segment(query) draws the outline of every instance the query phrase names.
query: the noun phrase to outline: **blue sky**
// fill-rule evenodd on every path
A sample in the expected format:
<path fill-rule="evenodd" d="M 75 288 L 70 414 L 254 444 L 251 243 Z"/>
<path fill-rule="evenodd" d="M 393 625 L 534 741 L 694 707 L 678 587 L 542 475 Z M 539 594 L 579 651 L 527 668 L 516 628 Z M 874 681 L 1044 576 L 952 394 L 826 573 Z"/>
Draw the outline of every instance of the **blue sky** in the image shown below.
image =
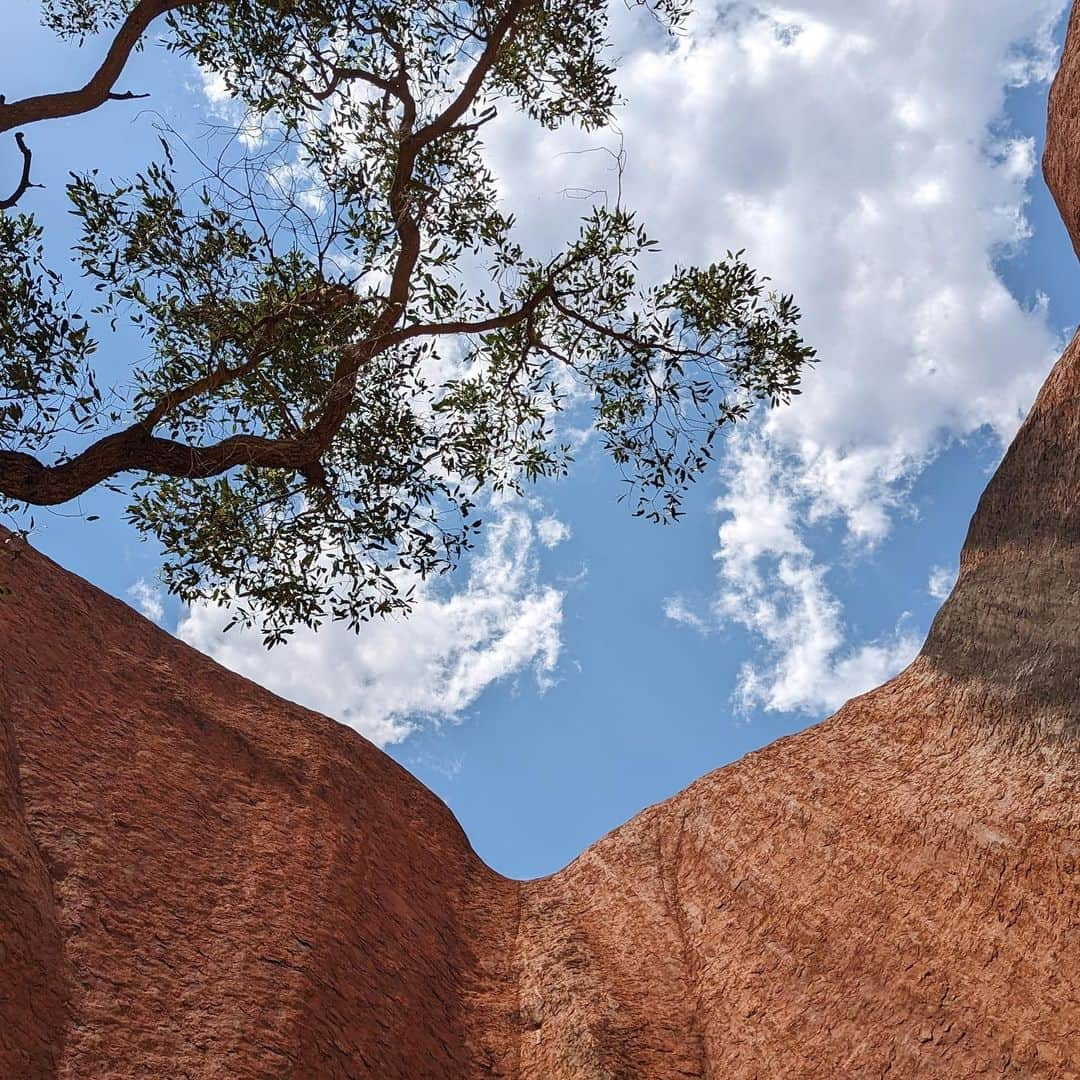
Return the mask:
<path fill-rule="evenodd" d="M 430 590 L 412 623 L 369 628 L 356 641 L 332 628 L 266 657 L 255 637 L 220 636 L 215 612 L 186 612 L 156 590 L 156 553 L 125 527 L 116 498 L 99 494 L 81 500 L 81 513 L 37 513 L 33 541 L 41 550 L 237 669 L 372 735 L 450 804 L 483 858 L 505 874 L 530 877 L 555 870 L 612 827 L 714 768 L 828 715 L 841 701 L 895 673 L 916 650 L 940 602 L 979 492 L 1072 324 L 1077 264 L 1037 171 L 1054 42 L 1061 38 L 1062 0 L 914 0 L 904 5 L 848 0 L 788 0 L 783 5 L 703 4 L 674 54 L 629 17 L 617 24 L 627 106 L 619 120 L 628 153 L 626 190 L 672 258 L 704 260 L 744 245 L 752 262 L 798 296 L 822 362 L 797 407 L 756 423 L 731 443 L 724 461 L 695 491 L 679 526 L 659 528 L 634 519 L 616 500 L 619 479 L 587 437 L 570 480 L 539 487 L 526 502 L 492 509 L 494 524 L 472 564 Z M 230 106 L 189 67 L 153 48 L 137 57 L 123 86 L 153 96 L 29 131 L 39 183 L 24 204 L 46 222 L 57 258 L 70 229 L 60 197 L 68 169 L 127 175 L 155 154 L 154 109 L 183 131 Z M 557 245 L 582 209 L 563 189 L 609 185 L 602 157 L 570 154 L 588 146 L 571 132 L 544 137 L 511 116 L 492 133 L 492 157 L 532 246 Z M 93 66 L 100 43 L 79 50 L 53 42 L 37 26 L 37 3 L 19 0 L 8 19 L 4 92 L 11 98 L 74 84 Z M 102 351 L 117 378 L 138 341 L 123 337 Z M 11 144 L 0 155 L 4 175 L 18 176 Z"/>

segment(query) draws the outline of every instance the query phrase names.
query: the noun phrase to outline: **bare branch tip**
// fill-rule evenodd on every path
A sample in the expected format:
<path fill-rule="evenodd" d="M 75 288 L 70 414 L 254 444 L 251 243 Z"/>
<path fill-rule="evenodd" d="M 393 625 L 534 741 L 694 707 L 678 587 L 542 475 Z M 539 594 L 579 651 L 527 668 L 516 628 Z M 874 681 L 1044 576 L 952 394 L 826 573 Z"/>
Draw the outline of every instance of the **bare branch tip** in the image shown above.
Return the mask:
<path fill-rule="evenodd" d="M 13 208 L 27 191 L 33 187 L 41 187 L 42 185 L 33 184 L 30 179 L 32 160 L 32 153 L 25 141 L 24 133 L 20 131 L 15 134 L 15 142 L 23 158 L 23 164 L 21 176 L 18 184 L 12 195 L 6 199 L 0 200 L 0 210 L 7 210 Z"/>

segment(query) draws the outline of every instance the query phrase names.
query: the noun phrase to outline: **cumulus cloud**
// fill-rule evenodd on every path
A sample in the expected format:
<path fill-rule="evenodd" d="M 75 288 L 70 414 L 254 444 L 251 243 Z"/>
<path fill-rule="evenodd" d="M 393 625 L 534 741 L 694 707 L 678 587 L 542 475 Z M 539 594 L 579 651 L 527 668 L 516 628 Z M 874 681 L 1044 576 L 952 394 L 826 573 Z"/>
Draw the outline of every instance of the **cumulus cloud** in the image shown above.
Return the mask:
<path fill-rule="evenodd" d="M 1004 439 L 1011 437 L 1058 345 L 1041 308 L 1022 310 L 993 270 L 993 259 L 1025 240 L 1029 230 L 1023 214 L 1035 161 L 1033 142 L 1001 131 L 999 122 L 1006 85 L 1046 76 L 1053 56 L 1049 32 L 1064 0 L 1017 5 L 1011 0 L 919 0 L 883 6 L 856 0 L 791 0 L 781 5 L 734 3 L 699 4 L 688 31 L 674 46 L 642 34 L 638 22 L 624 28 L 621 88 L 628 102 L 618 118 L 628 154 L 623 191 L 665 246 L 657 271 L 676 261 L 706 262 L 736 247 L 802 304 L 805 334 L 822 356 L 796 408 L 776 413 L 768 421 L 770 438 L 795 453 L 805 481 L 815 489 L 817 515 L 842 515 L 853 534 L 870 541 L 886 535 L 897 491 L 951 436 L 989 425 Z M 568 154 L 591 140 L 567 131 L 542 138 L 515 117 L 494 146 L 505 190 L 537 247 L 552 246 L 554 233 L 568 233 L 581 206 L 559 195 L 573 181 L 592 190 L 613 186 L 604 156 Z"/>
<path fill-rule="evenodd" d="M 228 667 L 293 700 L 346 722 L 381 746 L 402 740 L 423 721 L 456 720 L 491 684 L 531 669 L 541 691 L 553 683 L 560 652 L 563 593 L 540 582 L 534 557 L 535 529 L 527 512 L 503 506 L 487 529 L 484 547 L 472 558 L 464 584 L 455 590 L 445 582 L 418 584 L 419 600 L 410 618 L 371 622 L 356 636 L 339 625 L 325 625 L 318 633 L 299 629 L 289 644 L 267 653 L 258 634 L 232 630 L 225 635 L 221 611 L 207 606 L 194 606 L 176 629 L 178 636 Z"/>
<path fill-rule="evenodd" d="M 810 532 L 825 522 L 838 524 L 849 556 L 884 542 L 898 514 L 910 513 L 913 480 L 953 441 L 987 428 L 1003 443 L 1010 439 L 1062 344 L 1042 301 L 1027 309 L 1010 294 L 995 268 L 1031 235 L 1025 212 L 1035 161 L 1034 140 L 1009 131 L 1001 118 L 1006 89 L 1048 78 L 1055 60 L 1051 34 L 1064 0 L 917 0 L 885 5 L 856 0 L 788 0 L 782 3 L 700 2 L 686 33 L 673 46 L 629 14 L 621 22 L 622 90 L 628 102 L 618 120 L 628 155 L 621 191 L 663 241 L 667 262 L 707 262 L 739 248 L 784 291 L 793 291 L 804 312 L 803 330 L 821 357 L 795 406 L 767 415 L 753 436 L 732 443 L 718 553 L 720 587 L 714 615 L 748 630 L 760 651 L 744 670 L 737 695 L 744 706 L 817 711 L 894 672 L 914 653 L 915 640 L 900 628 L 884 642 L 848 643 L 841 609 L 829 586 L 829 552 L 811 550 Z M 569 186 L 616 190 L 604 155 L 573 155 L 591 140 L 565 132 L 542 139 L 513 119 L 498 146 L 504 188 L 537 246 L 569 233 L 576 206 L 558 194 Z"/>
<path fill-rule="evenodd" d="M 128 588 L 127 593 L 139 611 L 147 618 L 157 623 L 161 622 L 164 616 L 164 607 L 161 589 L 141 578 Z"/>
<path fill-rule="evenodd" d="M 557 546 L 570 538 L 572 534 L 569 526 L 554 516 L 546 516 L 536 521 L 536 530 L 540 542 L 549 549 Z"/>

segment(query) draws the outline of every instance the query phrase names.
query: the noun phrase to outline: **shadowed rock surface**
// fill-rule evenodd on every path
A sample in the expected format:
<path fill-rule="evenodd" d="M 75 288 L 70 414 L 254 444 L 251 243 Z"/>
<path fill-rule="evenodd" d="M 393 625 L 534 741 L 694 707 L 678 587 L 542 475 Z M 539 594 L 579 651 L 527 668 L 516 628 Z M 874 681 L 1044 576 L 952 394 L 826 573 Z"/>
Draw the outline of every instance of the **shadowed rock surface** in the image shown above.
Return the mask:
<path fill-rule="evenodd" d="M 1080 1077 L 1080 345 L 1073 341 L 978 506 L 963 553 L 960 578 L 916 663 L 894 681 L 845 705 L 832 719 L 715 772 L 602 839 L 562 872 L 534 882 L 509 882 L 481 864 L 445 805 L 364 738 L 231 674 L 28 548 L 0 568 L 15 593 L 0 609 L 0 1077 L 591 1077 Z M 1080 30 L 1075 14 L 1061 74 L 1053 90 L 1046 170 L 1075 242 L 1080 235 Z"/>

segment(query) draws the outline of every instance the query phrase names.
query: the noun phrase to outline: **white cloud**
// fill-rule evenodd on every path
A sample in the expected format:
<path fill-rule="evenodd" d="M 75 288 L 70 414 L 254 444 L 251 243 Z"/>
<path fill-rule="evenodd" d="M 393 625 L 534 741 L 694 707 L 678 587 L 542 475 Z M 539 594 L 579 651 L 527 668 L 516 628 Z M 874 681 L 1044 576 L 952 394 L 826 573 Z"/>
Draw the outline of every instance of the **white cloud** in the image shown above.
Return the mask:
<path fill-rule="evenodd" d="M 569 526 L 554 516 L 548 516 L 536 521 L 536 530 L 540 542 L 550 549 L 569 539 L 572 534 Z"/>
<path fill-rule="evenodd" d="M 884 639 L 856 645 L 847 644 L 842 608 L 827 586 L 828 569 L 799 534 L 797 523 L 806 508 L 794 473 L 787 469 L 764 437 L 758 433 L 734 441 L 725 464 L 725 491 L 716 508 L 727 517 L 719 530 L 720 587 L 712 611 L 718 623 L 739 625 L 751 634 L 757 649 L 753 658 L 742 665 L 734 698 L 744 715 L 758 706 L 770 710 L 822 713 L 834 710 L 847 699 L 878 685 L 912 661 L 921 642 L 900 625 Z"/>
<path fill-rule="evenodd" d="M 935 566 L 931 570 L 927 586 L 927 591 L 932 598 L 942 602 L 948 598 L 957 579 L 957 568 Z"/>
<path fill-rule="evenodd" d="M 380 745 L 401 741 L 423 721 L 457 720 L 491 684 L 531 668 L 541 690 L 552 684 L 560 652 L 563 593 L 539 582 L 533 553 L 534 530 L 528 515 L 520 509 L 502 507 L 487 527 L 484 548 L 472 558 L 464 586 L 453 592 L 445 583 L 419 583 L 419 600 L 410 618 L 371 622 L 356 636 L 340 625 L 325 625 L 318 633 L 299 629 L 289 644 L 266 653 L 256 632 L 220 631 L 224 621 L 218 608 L 194 606 L 176 629 L 179 637 L 228 667 L 293 700 L 346 722 Z"/>
<path fill-rule="evenodd" d="M 276 122 L 270 117 L 259 118 L 250 113 L 241 101 L 236 98 L 229 92 L 224 76 L 198 67 L 197 72 L 201 82 L 201 89 L 209 104 L 211 113 L 215 118 L 223 123 L 236 128 L 241 142 L 249 150 L 257 149 L 264 143 L 268 131 Z"/>
<path fill-rule="evenodd" d="M 993 263 L 1017 250 L 1031 233 L 1025 214 L 1035 163 L 1034 142 L 1001 124 L 1006 89 L 1049 77 L 1055 60 L 1050 33 L 1065 0 L 911 0 L 883 5 L 857 0 L 789 0 L 780 4 L 700 2 L 685 35 L 671 48 L 631 16 L 620 17 L 621 86 L 628 103 L 618 120 L 629 158 L 621 189 L 664 246 L 664 262 L 707 262 L 739 248 L 784 291 L 793 291 L 804 313 L 803 332 L 821 355 L 794 407 L 768 415 L 757 437 L 735 441 L 731 457 L 748 476 L 729 470 L 718 553 L 721 585 L 716 615 L 747 628 L 760 648 L 739 684 L 742 704 L 782 709 L 825 709 L 866 682 L 890 675 L 914 653 L 915 641 L 901 629 L 882 642 L 849 643 L 840 606 L 828 587 L 831 553 L 810 548 L 811 527 L 835 522 L 850 554 L 869 549 L 886 539 L 898 514 L 912 513 L 912 483 L 949 443 L 987 427 L 1004 443 L 1011 437 L 1062 344 L 1042 300 L 1027 310 L 1008 292 Z M 504 122 L 496 148 L 503 186 L 540 253 L 571 232 L 578 205 L 557 195 L 565 187 L 614 188 L 601 155 L 574 156 L 567 152 L 602 140 L 566 133 L 540 137 L 518 118 Z"/>
<path fill-rule="evenodd" d="M 886 535 L 897 495 L 949 438 L 989 425 L 1004 439 L 1010 438 L 1060 344 L 1042 309 L 1022 310 L 993 270 L 992 259 L 1029 235 L 1024 213 L 1034 162 L 1033 141 L 1001 132 L 999 123 L 1006 85 L 1046 76 L 1053 56 L 1048 33 L 1065 0 L 968 0 L 867 4 L 862 0 L 789 0 L 783 5 L 725 3 L 700 4 L 687 33 L 672 51 L 630 19 L 623 30 L 621 88 L 629 103 L 618 118 L 629 158 L 622 190 L 665 246 L 657 271 L 676 261 L 709 261 L 737 248 L 801 303 L 805 333 L 822 357 L 796 406 L 769 417 L 769 436 L 794 456 L 803 481 L 814 491 L 816 515 L 841 515 L 855 536 L 871 542 Z M 567 186 L 612 187 L 604 156 L 566 153 L 603 140 L 570 132 L 541 135 L 523 119 L 511 116 L 499 127 L 493 149 L 503 186 L 535 248 L 543 251 L 571 232 L 581 205 L 558 195 Z"/>
<path fill-rule="evenodd" d="M 750 588 L 726 592 L 721 599 L 725 616 L 752 631 L 765 646 L 756 660 L 742 665 L 735 698 L 744 715 L 756 707 L 783 712 L 797 711 L 818 715 L 830 713 L 852 697 L 876 687 L 908 665 L 919 651 L 920 639 L 903 631 L 902 625 L 884 639 L 852 646 L 845 644 L 842 611 L 825 584 L 825 569 L 809 561 L 784 558 L 778 562 L 775 578 L 767 591 Z"/>
<path fill-rule="evenodd" d="M 1059 346 L 1042 310 L 1023 311 L 994 272 L 991 258 L 1029 235 L 1023 212 L 1035 159 L 1031 139 L 990 134 L 1000 115 L 1005 84 L 1045 72 L 1046 30 L 1062 0 L 1018 5 L 1011 0 L 910 0 L 905 4 L 869 5 L 862 0 L 806 0 L 775 5 L 704 7 L 674 54 L 640 53 L 629 55 L 623 87 L 631 103 L 622 124 L 631 159 L 624 187 L 674 257 L 707 260 L 735 247 L 799 299 L 807 337 L 822 357 L 796 406 L 768 418 L 769 438 L 789 456 L 817 519 L 838 515 L 856 540 L 882 540 L 912 475 L 928 463 L 947 439 L 989 424 L 1004 440 L 1011 437 Z M 1043 47 L 1019 51 L 1014 43 L 1035 37 Z M 1021 72 L 1014 61 L 1023 54 L 1031 60 Z"/>
<path fill-rule="evenodd" d="M 128 588 L 127 593 L 141 613 L 147 618 L 157 623 L 161 622 L 164 616 L 164 607 L 161 589 L 141 578 Z"/>
<path fill-rule="evenodd" d="M 710 622 L 692 609 L 682 595 L 676 595 L 665 599 L 663 608 L 665 617 L 673 621 L 687 626 L 703 634 L 708 634 L 712 628 Z"/>

